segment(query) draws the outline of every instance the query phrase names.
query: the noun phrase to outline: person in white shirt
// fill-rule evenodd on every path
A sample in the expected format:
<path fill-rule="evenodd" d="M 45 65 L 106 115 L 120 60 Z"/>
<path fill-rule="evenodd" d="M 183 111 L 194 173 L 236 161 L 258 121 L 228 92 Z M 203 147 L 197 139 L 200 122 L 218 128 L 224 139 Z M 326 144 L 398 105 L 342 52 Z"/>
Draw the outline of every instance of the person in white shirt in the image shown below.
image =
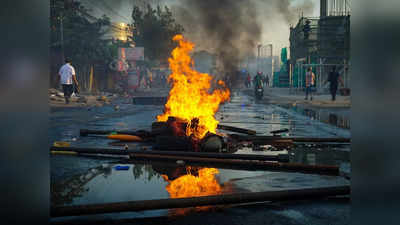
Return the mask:
<path fill-rule="evenodd" d="M 66 103 L 67 104 L 69 104 L 69 99 L 74 91 L 74 85 L 72 84 L 75 84 L 76 89 L 79 90 L 79 87 L 78 82 L 76 78 L 75 70 L 73 66 L 71 66 L 71 60 L 67 58 L 65 61 L 65 64 L 61 67 L 59 71 L 58 76 L 60 83 L 62 86 Z"/>

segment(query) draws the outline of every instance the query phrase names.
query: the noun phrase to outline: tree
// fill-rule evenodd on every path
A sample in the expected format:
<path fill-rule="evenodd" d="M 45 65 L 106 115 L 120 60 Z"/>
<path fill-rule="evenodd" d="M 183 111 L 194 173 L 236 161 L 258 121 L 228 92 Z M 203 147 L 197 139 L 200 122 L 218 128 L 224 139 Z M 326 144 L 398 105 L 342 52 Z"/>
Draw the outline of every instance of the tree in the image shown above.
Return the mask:
<path fill-rule="evenodd" d="M 133 31 L 133 40 L 138 47 L 144 47 L 145 51 L 145 57 L 151 61 L 166 61 L 172 50 L 177 45 L 172 40 L 173 36 L 177 34 L 181 34 L 184 30 L 182 25 L 178 24 L 173 17 L 172 13 L 168 7 L 161 8 L 159 5 L 154 9 L 149 3 L 146 9 L 142 10 L 136 5 L 132 12 L 133 25 L 132 23 Z"/>
<path fill-rule="evenodd" d="M 109 47 L 109 41 L 102 39 L 103 35 L 107 32 L 107 27 L 111 26 L 110 19 L 105 15 L 100 18 L 94 18 L 89 14 L 87 9 L 78 2 L 73 1 L 73 4 L 66 7 L 64 3 L 64 8 L 60 2 L 65 2 L 60 0 L 53 0 L 52 14 L 52 18 L 51 22 L 52 30 L 51 34 L 52 48 L 60 48 L 62 43 L 64 46 L 64 54 L 68 57 L 73 58 L 73 61 L 77 64 L 83 65 L 95 61 L 105 61 L 110 60 L 112 56 Z M 61 44 L 60 35 L 61 31 L 63 32 L 64 40 Z M 60 30 L 61 19 L 63 24 L 63 31 Z"/>
<path fill-rule="evenodd" d="M 89 10 L 84 7 L 80 2 L 69 0 L 70 1 L 60 0 L 51 0 L 50 22 L 51 30 L 51 42 L 50 49 L 53 54 L 60 55 L 64 54 L 67 57 L 71 58 L 79 76 L 78 80 L 84 82 L 88 80 L 84 77 L 89 75 L 89 69 L 91 65 L 96 64 L 108 65 L 113 59 L 117 58 L 118 52 L 118 47 L 128 47 L 130 43 L 123 43 L 118 41 L 114 42 L 104 39 L 104 35 L 110 30 L 111 25 L 110 18 L 105 15 L 99 18 L 94 17 L 90 15 Z M 52 77 L 62 63 L 60 57 L 57 59 L 52 58 Z M 61 41 L 61 33 L 62 33 L 65 40 Z M 64 47 L 64 52 L 62 52 L 62 44 Z"/>

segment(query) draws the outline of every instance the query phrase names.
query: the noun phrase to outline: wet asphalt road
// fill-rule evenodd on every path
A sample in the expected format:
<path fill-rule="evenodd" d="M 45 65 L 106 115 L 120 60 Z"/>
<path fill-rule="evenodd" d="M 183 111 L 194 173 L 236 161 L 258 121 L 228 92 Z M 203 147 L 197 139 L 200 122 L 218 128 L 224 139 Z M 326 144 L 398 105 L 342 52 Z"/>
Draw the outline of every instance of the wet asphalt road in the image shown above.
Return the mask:
<path fill-rule="evenodd" d="M 112 168 L 116 164 L 120 165 L 117 159 L 74 156 L 51 155 L 51 203 L 57 205 L 74 205 L 151 199 L 170 198 L 165 188 L 167 183 L 161 176 L 166 169 L 164 165 L 129 165 L 129 171 L 118 171 Z M 209 224 L 349 224 L 350 206 L 348 201 L 336 200 L 323 200 L 295 203 L 283 203 L 275 206 L 265 205 L 245 206 L 213 210 L 205 212 L 192 213 L 167 221 L 172 224 L 204 224 L 205 220 Z M 99 137 L 79 137 L 79 129 L 102 129 L 106 130 L 117 129 L 151 129 L 151 123 L 155 121 L 155 116 L 162 112 L 162 106 L 140 105 L 132 105 L 125 99 L 101 108 L 70 108 L 55 110 L 51 112 L 49 144 L 55 141 L 68 141 L 73 146 L 100 147 L 114 147 L 109 145 L 109 140 Z M 350 137 L 350 130 L 322 122 L 317 118 L 300 112 L 296 109 L 272 105 L 258 104 L 250 97 L 235 92 L 231 101 L 221 107 L 216 117 L 223 124 L 256 130 L 261 135 L 270 135 L 270 131 L 289 128 L 288 136 L 320 137 Z M 246 171 L 219 169 L 218 180 L 222 187 L 228 187 L 232 191 L 261 191 L 330 186 L 349 184 L 348 180 L 342 177 L 336 177 L 295 173 L 260 171 Z M 309 164 L 316 164 L 339 165 L 342 171 L 350 173 L 349 145 L 330 147 L 316 147 L 304 146 L 292 151 L 254 151 L 250 148 L 242 148 L 236 153 L 259 154 L 269 154 L 288 153 L 292 162 L 299 162 Z M 173 210 L 156 210 L 143 212 L 110 214 L 91 216 L 53 219 L 53 222 L 69 219 L 120 219 L 146 217 L 161 217 L 173 214 Z M 120 109 L 116 111 L 113 105 L 119 105 Z M 152 224 L 158 224 L 157 220 L 152 220 Z"/>

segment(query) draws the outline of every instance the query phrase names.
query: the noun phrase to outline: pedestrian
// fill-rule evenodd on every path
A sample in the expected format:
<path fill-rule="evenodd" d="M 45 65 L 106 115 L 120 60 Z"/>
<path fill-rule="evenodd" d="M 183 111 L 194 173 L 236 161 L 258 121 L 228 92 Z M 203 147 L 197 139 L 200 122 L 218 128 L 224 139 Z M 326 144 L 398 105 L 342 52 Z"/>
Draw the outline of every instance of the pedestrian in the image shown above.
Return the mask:
<path fill-rule="evenodd" d="M 147 87 L 147 72 L 143 64 L 141 67 L 140 65 L 140 75 L 139 82 L 143 88 L 143 89 Z"/>
<path fill-rule="evenodd" d="M 250 73 L 247 73 L 246 82 L 246 87 L 249 88 L 251 87 L 251 78 Z"/>
<path fill-rule="evenodd" d="M 146 79 L 147 77 L 146 84 L 147 82 L 147 86 L 150 90 L 152 88 L 153 78 L 153 71 L 152 73 L 151 69 L 147 69 L 147 75 Z"/>
<path fill-rule="evenodd" d="M 331 98 L 332 96 L 331 100 L 334 101 L 336 100 L 336 94 L 338 87 L 338 82 L 340 82 L 344 87 L 343 81 L 340 76 L 340 75 L 336 70 L 336 66 L 333 66 L 331 72 L 330 72 L 327 80 L 326 80 L 324 84 L 326 84 L 328 81 L 330 84 L 330 88 Z"/>
<path fill-rule="evenodd" d="M 162 86 L 164 89 L 167 85 L 167 77 L 165 72 L 163 70 L 161 73 L 161 80 Z"/>
<path fill-rule="evenodd" d="M 309 67 L 306 73 L 306 78 L 305 76 L 306 84 L 306 93 L 305 100 L 308 100 L 308 95 L 310 95 L 310 99 L 311 101 L 313 100 L 312 89 L 313 85 L 314 87 L 315 81 L 315 75 L 312 71 L 312 69 L 313 68 Z"/>
<path fill-rule="evenodd" d="M 269 77 L 266 73 L 265 80 L 265 86 L 268 87 L 269 85 Z"/>
<path fill-rule="evenodd" d="M 58 76 L 59 81 L 62 86 L 64 94 L 64 96 L 66 104 L 69 104 L 69 100 L 71 96 L 74 91 L 74 83 L 75 85 L 76 91 L 79 92 L 79 87 L 74 67 L 71 64 L 71 60 L 68 58 L 65 59 L 65 64 L 61 67 L 59 71 Z"/>

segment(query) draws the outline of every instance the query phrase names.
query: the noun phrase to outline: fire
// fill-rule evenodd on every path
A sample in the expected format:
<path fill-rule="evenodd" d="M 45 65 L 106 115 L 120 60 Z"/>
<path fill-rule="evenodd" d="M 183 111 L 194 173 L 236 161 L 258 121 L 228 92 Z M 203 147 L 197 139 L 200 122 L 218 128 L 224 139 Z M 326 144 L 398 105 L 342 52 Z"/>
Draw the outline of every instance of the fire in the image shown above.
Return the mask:
<path fill-rule="evenodd" d="M 166 189 L 170 195 L 171 198 L 176 198 L 193 197 L 200 196 L 215 195 L 221 193 L 222 189 L 215 177 L 215 175 L 219 173 L 218 169 L 212 168 L 203 168 L 198 171 L 198 177 L 190 173 L 182 176 L 172 181 L 171 182 L 165 174 L 161 176 L 169 183 L 166 187 Z"/>
<path fill-rule="evenodd" d="M 196 176 L 191 173 L 192 169 L 193 168 L 189 167 L 187 169 L 188 174 L 182 176 L 174 180 L 170 181 L 167 175 L 161 175 L 168 184 L 166 188 L 171 198 L 175 198 L 196 197 L 201 196 L 214 195 L 222 193 L 222 188 L 214 176 L 220 172 L 214 168 L 205 168 L 198 170 L 198 175 Z M 183 215 L 193 210 L 206 210 L 210 208 L 209 206 L 200 206 L 202 207 L 189 208 L 175 209 L 174 213 L 179 215 Z"/>
<path fill-rule="evenodd" d="M 215 119 L 214 115 L 218 110 L 220 104 L 230 99 L 230 91 L 220 79 L 217 83 L 220 88 L 211 92 L 211 87 L 213 79 L 209 74 L 197 72 L 194 68 L 194 63 L 189 54 L 194 50 L 194 44 L 184 39 L 182 35 L 176 35 L 172 40 L 178 42 L 178 46 L 172 51 L 172 55 L 169 59 L 169 67 L 172 72 L 169 76 L 168 81 L 172 83 L 172 88 L 169 93 L 168 100 L 165 105 L 163 114 L 157 116 L 157 121 L 167 121 L 170 116 L 176 117 L 188 121 L 186 132 L 186 136 L 193 136 L 199 139 L 203 138 L 208 132 L 216 133 L 216 129 L 219 122 Z"/>

